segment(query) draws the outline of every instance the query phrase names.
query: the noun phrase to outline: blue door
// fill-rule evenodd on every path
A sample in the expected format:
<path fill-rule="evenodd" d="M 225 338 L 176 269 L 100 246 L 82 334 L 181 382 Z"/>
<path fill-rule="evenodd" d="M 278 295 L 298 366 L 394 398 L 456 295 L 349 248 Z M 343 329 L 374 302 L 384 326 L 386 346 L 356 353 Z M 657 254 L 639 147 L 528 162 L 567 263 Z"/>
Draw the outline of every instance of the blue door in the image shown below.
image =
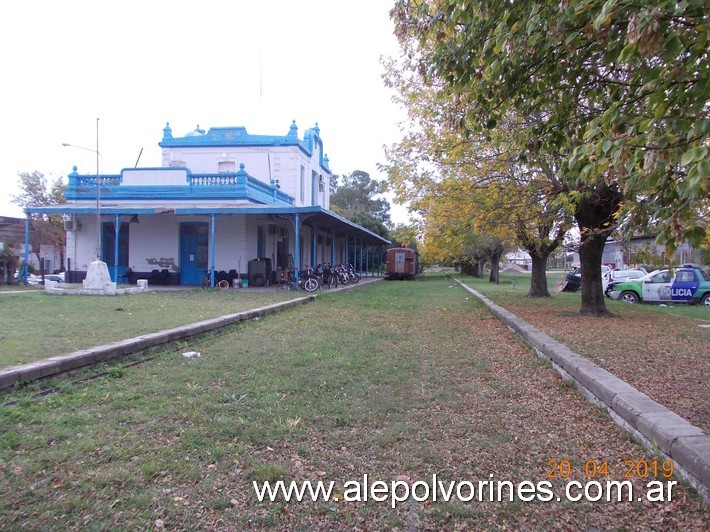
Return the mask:
<path fill-rule="evenodd" d="M 202 277 L 208 268 L 208 223 L 182 223 L 180 231 L 180 284 L 185 285 L 199 285 Z"/>
<path fill-rule="evenodd" d="M 689 269 L 685 270 L 677 269 L 674 280 L 671 286 L 671 300 L 676 301 L 688 302 L 692 301 L 693 296 L 701 284 L 694 271 Z"/>
<path fill-rule="evenodd" d="M 115 272 L 120 279 L 124 275 L 128 265 L 129 235 L 129 223 L 121 223 L 119 231 L 118 262 L 116 260 L 115 249 L 115 243 L 116 239 L 114 222 L 103 222 L 102 255 L 102 260 L 106 262 L 111 280 L 117 282 L 115 278 Z"/>

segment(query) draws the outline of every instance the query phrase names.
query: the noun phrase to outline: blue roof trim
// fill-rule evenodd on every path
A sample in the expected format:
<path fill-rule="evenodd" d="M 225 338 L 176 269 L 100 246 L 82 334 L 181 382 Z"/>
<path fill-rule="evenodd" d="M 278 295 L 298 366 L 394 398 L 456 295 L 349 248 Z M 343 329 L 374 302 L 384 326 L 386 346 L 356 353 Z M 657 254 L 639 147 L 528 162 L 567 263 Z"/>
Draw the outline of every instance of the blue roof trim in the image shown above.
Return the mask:
<path fill-rule="evenodd" d="M 342 225 L 348 226 L 354 231 L 363 232 L 386 245 L 391 243 L 379 235 L 333 212 L 318 206 L 296 207 L 229 207 L 211 208 L 207 206 L 203 207 L 189 207 L 176 207 L 175 213 L 184 215 L 191 214 L 195 215 L 204 214 L 221 214 L 225 215 L 232 214 L 321 214 L 336 221 Z"/>
<path fill-rule="evenodd" d="M 174 200 L 200 200 L 229 201 L 244 200 L 264 204 L 291 205 L 295 204 L 295 199 L 274 187 L 251 176 L 240 166 L 240 171 L 232 173 L 193 174 L 187 168 L 158 168 L 154 170 L 185 170 L 187 181 L 185 185 L 123 185 L 123 172 L 119 175 L 100 175 L 100 193 L 103 201 L 130 201 L 153 200 L 167 201 Z M 64 196 L 68 201 L 89 200 L 96 198 L 96 175 L 79 175 L 75 169 L 69 176 L 69 182 Z"/>
<path fill-rule="evenodd" d="M 198 127 L 195 131 L 183 137 L 173 137 L 169 123 L 163 130 L 163 139 L 157 144 L 162 148 L 189 147 L 261 147 L 270 146 L 274 147 L 287 146 L 297 147 L 306 155 L 311 157 L 316 143 L 320 149 L 319 166 L 330 175 L 329 160 L 323 153 L 323 145 L 319 135 L 320 130 L 318 125 L 307 130 L 302 141 L 298 137 L 297 127 L 294 120 L 287 135 L 256 135 L 248 133 L 245 127 L 241 126 L 231 127 L 213 127 L 206 133 Z"/>
<path fill-rule="evenodd" d="M 81 206 L 65 204 L 60 205 L 41 207 L 29 207 L 25 209 L 26 213 L 33 214 L 96 214 L 95 206 Z M 159 210 L 154 207 L 133 207 L 101 206 L 101 214 L 122 214 L 126 215 L 141 214 L 148 215 L 155 214 L 159 214 Z"/>

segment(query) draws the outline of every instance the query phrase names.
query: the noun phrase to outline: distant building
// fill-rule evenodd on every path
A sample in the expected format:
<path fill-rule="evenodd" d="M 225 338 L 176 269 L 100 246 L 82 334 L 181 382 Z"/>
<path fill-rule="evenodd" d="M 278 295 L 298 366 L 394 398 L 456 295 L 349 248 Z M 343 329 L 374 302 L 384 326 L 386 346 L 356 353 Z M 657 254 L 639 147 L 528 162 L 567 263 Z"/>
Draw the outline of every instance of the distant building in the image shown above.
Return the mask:
<path fill-rule="evenodd" d="M 173 284 L 196 285 L 207 270 L 239 273 L 245 279 L 249 274 L 249 264 L 258 258 L 273 268 L 298 269 L 321 262 L 357 262 L 369 248 L 389 244 L 382 237 L 329 211 L 331 171 L 318 126 L 307 129 L 300 139 L 295 121 L 285 135 L 252 135 L 243 127 L 215 127 L 208 131 L 198 128 L 182 137 L 175 137 L 170 126 L 166 125 L 159 145 L 162 149 L 162 166 L 157 168 L 127 168 L 114 175 L 79 174 L 77 167 L 69 175 L 64 205 L 27 208 L 28 213 L 63 214 L 65 219 L 68 280 L 78 282 L 83 279 L 90 263 L 99 256 L 106 262 L 113 281 L 124 279 L 129 273 L 136 278 L 148 277 L 157 271 L 166 273 L 164 279 Z M 97 230 L 97 182 L 99 187 L 101 228 Z"/>
<path fill-rule="evenodd" d="M 608 239 L 605 245 L 602 261 L 603 264 L 619 269 L 624 269 L 638 265 L 646 265 L 652 259 L 659 263 L 666 263 L 670 260 L 665 257 L 666 246 L 656 243 L 655 237 L 649 236 L 637 236 L 624 241 L 620 240 Z M 676 250 L 670 261 L 677 264 L 691 263 L 701 265 L 702 261 L 701 251 L 691 247 L 688 243 L 684 242 Z"/>
<path fill-rule="evenodd" d="M 24 261 L 25 251 L 25 233 L 26 219 L 0 216 L 0 243 L 10 252 L 11 260 L 4 261 L 3 271 L 0 277 L 0 282 L 8 282 L 10 274 L 15 275 L 8 270 L 9 265 L 18 265 Z M 50 273 L 61 269 L 62 264 L 60 251 L 50 244 L 39 244 L 39 257 L 31 249 L 28 255 L 28 263 L 32 269 L 37 271 L 41 270 L 40 259 L 45 273 Z M 33 242 L 38 238 L 32 238 Z"/>

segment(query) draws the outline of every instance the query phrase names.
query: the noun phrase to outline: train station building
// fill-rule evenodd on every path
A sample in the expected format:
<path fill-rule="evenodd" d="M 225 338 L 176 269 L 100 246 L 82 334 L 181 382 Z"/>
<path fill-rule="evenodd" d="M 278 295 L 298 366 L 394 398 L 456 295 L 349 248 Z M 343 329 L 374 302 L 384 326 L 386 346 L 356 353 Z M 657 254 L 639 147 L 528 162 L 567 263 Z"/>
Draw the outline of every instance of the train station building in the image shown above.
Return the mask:
<path fill-rule="evenodd" d="M 125 168 L 118 174 L 83 173 L 76 166 L 69 175 L 64 205 L 26 208 L 29 226 L 31 214 L 61 214 L 66 232 L 66 282 L 82 282 L 93 260 L 102 259 L 107 265 L 112 281 L 119 283 L 158 275 L 165 284 L 197 285 L 208 270 L 249 279 L 255 263 L 262 278 L 268 279 L 277 268 L 296 270 L 322 262 L 366 264 L 368 256 L 389 243 L 386 239 L 330 211 L 330 187 L 333 176 L 317 124 L 300 135 L 295 121 L 284 135 L 256 135 L 248 133 L 245 127 L 215 127 L 205 131 L 199 127 L 183 136 L 174 136 L 169 123 L 164 127 L 159 145 L 162 151 L 162 166 L 153 168 Z"/>

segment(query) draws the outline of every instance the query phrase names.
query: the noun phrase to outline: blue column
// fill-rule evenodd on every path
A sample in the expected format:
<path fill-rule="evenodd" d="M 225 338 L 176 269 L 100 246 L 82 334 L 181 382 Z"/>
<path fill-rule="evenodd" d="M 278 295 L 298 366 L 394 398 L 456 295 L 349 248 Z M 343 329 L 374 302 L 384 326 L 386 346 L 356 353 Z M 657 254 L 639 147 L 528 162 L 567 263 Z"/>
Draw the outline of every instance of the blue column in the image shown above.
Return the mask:
<path fill-rule="evenodd" d="M 30 227 L 30 222 L 31 218 L 29 212 L 26 211 L 25 230 L 25 239 L 24 262 L 22 276 L 23 282 L 27 283 L 29 253 L 29 251 L 30 241 L 29 243 Z"/>
<path fill-rule="evenodd" d="M 312 239 L 311 248 L 311 266 L 314 267 L 317 263 L 317 225 L 314 223 L 311 230 L 311 241 Z"/>
<path fill-rule="evenodd" d="M 362 239 L 359 240 L 360 244 L 359 263 L 359 273 L 362 274 L 363 270 L 363 246 Z"/>
<path fill-rule="evenodd" d="M 294 223 L 295 232 L 294 251 L 294 261 L 295 279 L 296 287 L 298 287 L 299 278 L 300 260 L 300 215 L 296 212 Z"/>
<path fill-rule="evenodd" d="M 215 286 L 215 242 L 216 220 L 216 215 L 211 213 L 210 218 L 210 258 L 211 264 L 210 271 L 210 286 L 213 287 Z"/>
<path fill-rule="evenodd" d="M 118 277 L 119 245 L 120 221 L 120 214 L 115 214 L 115 232 L 114 255 L 114 263 L 113 267 L 114 271 L 114 282 L 118 283 Z"/>
<path fill-rule="evenodd" d="M 335 230 L 331 230 L 331 265 L 335 265 Z"/>

